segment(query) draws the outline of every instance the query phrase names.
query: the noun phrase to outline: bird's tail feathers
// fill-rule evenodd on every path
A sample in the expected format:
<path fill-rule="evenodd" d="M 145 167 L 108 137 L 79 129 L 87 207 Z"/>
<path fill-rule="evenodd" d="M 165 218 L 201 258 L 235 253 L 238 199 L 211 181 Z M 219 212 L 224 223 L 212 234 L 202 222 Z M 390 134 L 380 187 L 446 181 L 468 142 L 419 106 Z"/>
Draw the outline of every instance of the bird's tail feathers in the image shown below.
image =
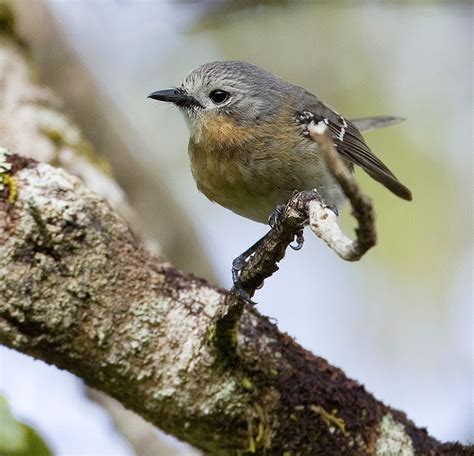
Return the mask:
<path fill-rule="evenodd" d="M 374 129 L 382 128 L 397 124 L 405 120 L 405 119 L 401 117 L 389 116 L 375 116 L 366 118 L 352 119 L 350 120 L 357 128 L 360 132 L 365 132 Z"/>

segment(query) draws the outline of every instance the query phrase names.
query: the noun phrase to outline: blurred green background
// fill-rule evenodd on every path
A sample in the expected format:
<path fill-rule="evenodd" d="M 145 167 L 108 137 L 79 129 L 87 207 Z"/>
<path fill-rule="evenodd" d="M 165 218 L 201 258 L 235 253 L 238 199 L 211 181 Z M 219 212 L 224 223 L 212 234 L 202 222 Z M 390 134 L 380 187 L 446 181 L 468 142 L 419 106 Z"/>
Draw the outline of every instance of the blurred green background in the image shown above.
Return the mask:
<path fill-rule="evenodd" d="M 367 134 L 368 144 L 414 193 L 413 203 L 402 202 L 361 172 L 356 175 L 376 205 L 379 245 L 358 264 L 346 264 L 309 234 L 302 252 L 289 252 L 277 274 L 256 295 L 260 312 L 277 319 L 280 328 L 293 336 L 306 347 L 344 369 L 385 402 L 403 410 L 417 423 L 441 440 L 474 440 L 472 413 L 472 7 L 471 2 L 376 2 L 364 1 L 332 2 L 179 2 L 106 0 L 100 1 L 48 1 L 58 26 L 101 90 L 100 107 L 113 123 L 118 116 L 122 119 L 117 134 L 127 139 L 137 157 L 156 178 L 166 183 L 195 224 L 221 285 L 230 287 L 230 261 L 265 232 L 266 227 L 241 218 L 207 201 L 196 189 L 189 170 L 186 125 L 176 109 L 145 99 L 148 92 L 176 85 L 193 68 L 207 61 L 240 59 L 255 63 L 314 93 L 348 117 L 389 114 L 407 117 L 403 124 Z M 16 389 L 8 380 L 2 386 L 18 415 L 29 415 L 47 435 L 55 448 L 68 448 L 64 436 L 58 437 L 48 426 L 48 417 L 35 412 L 41 405 L 15 406 Z M 101 131 L 94 129 L 94 117 L 76 114 L 76 120 L 88 127 L 89 137 L 100 146 Z M 65 83 L 72 90 L 81 86 L 64 61 Z M 353 222 L 345 212 L 342 221 L 349 232 Z M 147 204 L 153 207 L 153 194 L 147 194 Z M 84 98 L 96 95 L 84 92 Z"/>

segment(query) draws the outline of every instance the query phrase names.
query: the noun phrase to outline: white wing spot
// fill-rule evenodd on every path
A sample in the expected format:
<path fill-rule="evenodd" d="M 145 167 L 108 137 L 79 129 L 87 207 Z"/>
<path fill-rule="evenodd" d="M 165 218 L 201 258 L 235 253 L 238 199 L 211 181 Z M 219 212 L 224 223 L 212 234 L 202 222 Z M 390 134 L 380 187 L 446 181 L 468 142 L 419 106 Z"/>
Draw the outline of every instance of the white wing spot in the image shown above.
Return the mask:
<path fill-rule="evenodd" d="M 339 116 L 343 123 L 343 127 L 341 127 L 341 130 L 338 138 L 342 143 L 345 134 L 345 130 L 347 126 L 347 122 L 346 121 L 343 117 L 339 115 Z"/>

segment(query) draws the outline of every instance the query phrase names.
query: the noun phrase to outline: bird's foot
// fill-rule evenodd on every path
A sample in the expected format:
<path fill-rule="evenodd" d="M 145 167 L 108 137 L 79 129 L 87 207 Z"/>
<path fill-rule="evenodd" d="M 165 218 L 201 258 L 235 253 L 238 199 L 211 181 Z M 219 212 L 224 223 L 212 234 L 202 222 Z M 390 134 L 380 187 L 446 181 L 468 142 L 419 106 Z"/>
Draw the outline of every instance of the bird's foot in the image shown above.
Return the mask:
<path fill-rule="evenodd" d="M 247 266 L 249 260 L 255 253 L 265 239 L 268 234 L 260 239 L 240 255 L 232 261 L 232 271 L 233 289 L 242 300 L 247 303 L 254 305 L 256 304 L 251 298 L 249 294 L 245 289 L 242 284 L 241 279 L 241 273 L 243 269 Z"/>
<path fill-rule="evenodd" d="M 273 212 L 272 212 L 268 218 L 268 225 L 273 229 L 278 230 L 279 228 L 285 207 L 285 205 L 277 205 Z"/>
<path fill-rule="evenodd" d="M 249 256 L 244 256 L 245 252 L 241 255 L 232 261 L 232 274 L 233 286 L 232 290 L 238 295 L 240 299 L 247 303 L 252 305 L 256 305 L 256 302 L 252 300 L 250 295 L 244 288 L 241 281 L 240 276 L 242 270 L 247 266 Z"/>
<path fill-rule="evenodd" d="M 285 207 L 285 205 L 278 205 L 275 209 L 270 215 L 268 219 L 268 223 L 272 230 L 279 230 Z M 301 229 L 295 236 L 296 244 L 290 244 L 290 247 L 294 250 L 300 250 L 303 246 L 304 242 L 303 229 Z"/>

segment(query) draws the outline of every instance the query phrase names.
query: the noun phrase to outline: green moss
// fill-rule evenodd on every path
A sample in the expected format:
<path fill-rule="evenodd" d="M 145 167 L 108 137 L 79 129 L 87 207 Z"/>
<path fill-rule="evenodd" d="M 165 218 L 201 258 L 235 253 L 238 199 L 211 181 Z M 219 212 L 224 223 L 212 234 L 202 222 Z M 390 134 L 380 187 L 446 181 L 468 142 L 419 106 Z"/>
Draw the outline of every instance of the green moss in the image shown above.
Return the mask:
<path fill-rule="evenodd" d="M 5 174 L 1 176 L 2 183 L 2 187 L 0 187 L 5 192 L 6 189 L 6 198 L 9 203 L 12 204 L 15 202 L 18 194 L 18 190 L 17 185 L 15 179 L 11 176 L 7 174 Z"/>
<path fill-rule="evenodd" d="M 261 449 L 264 451 L 270 448 L 272 435 L 272 428 L 269 422 L 268 414 L 267 414 L 262 406 L 255 403 L 249 411 L 247 422 L 248 440 L 248 446 L 247 451 L 252 454 Z"/>
<path fill-rule="evenodd" d="M 211 335 L 210 341 L 217 354 L 217 362 L 228 368 L 231 367 L 235 367 L 238 361 L 237 348 L 237 337 L 240 320 L 243 310 L 243 304 L 240 300 L 236 302 L 231 301 L 224 315 L 218 317 L 214 323 L 212 323 L 212 328 L 208 330 L 208 335 Z"/>
<path fill-rule="evenodd" d="M 210 346 L 214 345 L 214 342 L 216 334 L 216 325 L 214 324 L 212 324 L 208 326 L 206 334 L 206 341 Z"/>
<path fill-rule="evenodd" d="M 41 214 L 37 206 L 31 201 L 29 201 L 29 210 L 31 215 L 37 226 L 40 236 L 45 244 L 45 245 L 49 247 L 53 244 L 49 234 L 47 226 L 44 220 L 42 219 Z"/>
<path fill-rule="evenodd" d="M 253 385 L 251 381 L 248 377 L 244 377 L 243 379 L 242 377 L 241 383 L 244 388 L 248 390 L 251 390 L 253 387 Z"/>
<path fill-rule="evenodd" d="M 207 334 L 207 342 L 216 349 L 218 359 L 217 360 L 219 363 L 229 367 L 237 361 L 237 355 L 236 351 L 237 345 L 237 331 L 235 327 L 230 327 L 222 324 L 222 320 L 212 324 L 208 327 Z"/>
<path fill-rule="evenodd" d="M 338 410 L 334 410 L 329 414 L 322 406 L 310 405 L 310 409 L 314 412 L 319 415 L 322 421 L 329 426 L 333 423 L 344 435 L 348 434 L 345 428 L 345 421 L 341 418 L 336 416 Z"/>
<path fill-rule="evenodd" d="M 17 185 L 15 180 L 9 173 L 13 166 L 7 161 L 8 150 L 6 148 L 0 147 L 0 197 L 7 200 L 11 205 L 15 202 L 18 194 L 18 190 Z"/>

